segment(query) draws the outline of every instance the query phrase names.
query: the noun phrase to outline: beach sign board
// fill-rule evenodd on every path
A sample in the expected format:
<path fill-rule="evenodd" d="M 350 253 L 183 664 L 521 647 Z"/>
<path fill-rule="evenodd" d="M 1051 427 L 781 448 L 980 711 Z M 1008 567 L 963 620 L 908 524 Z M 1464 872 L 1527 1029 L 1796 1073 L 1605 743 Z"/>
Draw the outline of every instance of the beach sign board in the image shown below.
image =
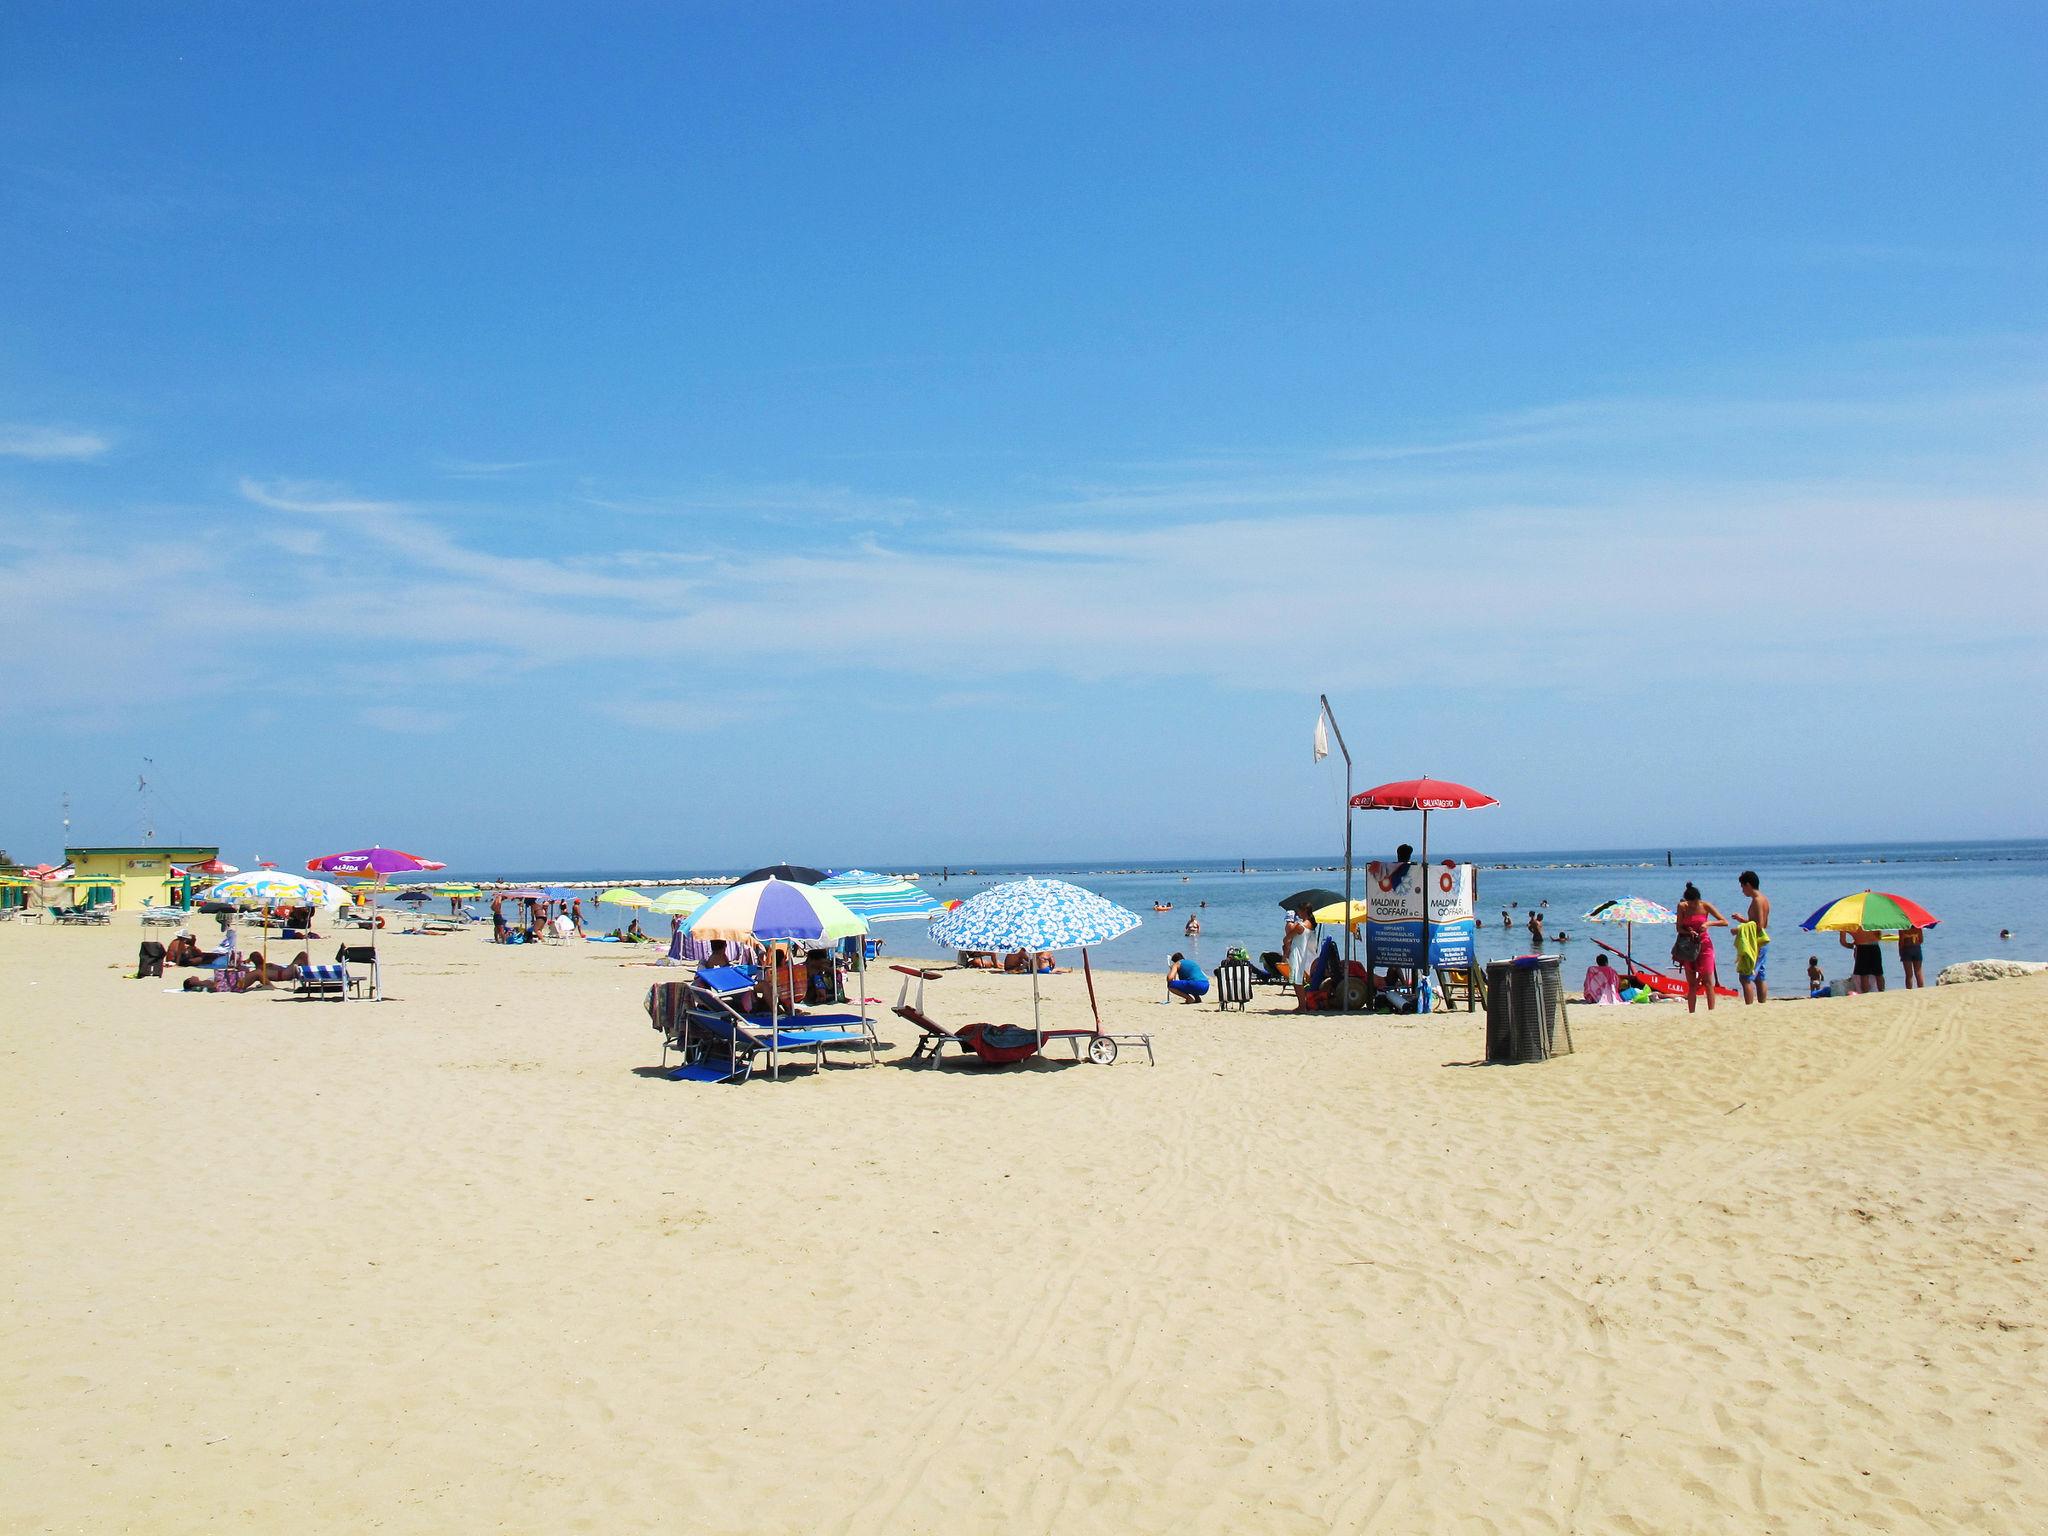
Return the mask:
<path fill-rule="evenodd" d="M 1370 866 L 1367 881 L 1366 963 L 1370 967 L 1417 968 L 1421 963 L 1424 900 L 1426 888 L 1430 926 L 1430 965 L 1457 968 L 1473 966 L 1476 952 L 1476 870 L 1471 864 L 1438 864 L 1426 867 L 1412 863 L 1397 882 L 1393 877 L 1395 865 Z"/>

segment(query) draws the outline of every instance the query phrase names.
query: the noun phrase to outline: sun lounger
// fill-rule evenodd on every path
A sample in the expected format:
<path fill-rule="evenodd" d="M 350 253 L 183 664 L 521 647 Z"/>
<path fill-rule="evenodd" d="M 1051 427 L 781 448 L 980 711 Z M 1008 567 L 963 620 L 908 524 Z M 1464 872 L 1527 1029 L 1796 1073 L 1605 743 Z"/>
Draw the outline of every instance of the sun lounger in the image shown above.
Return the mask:
<path fill-rule="evenodd" d="M 1116 1060 L 1120 1043 L 1143 1046 L 1149 1061 L 1156 1065 L 1150 1034 L 1111 1035 L 1098 1029 L 1057 1028 L 1044 1030 L 976 1022 L 949 1031 L 924 1012 L 923 984 L 943 973 L 893 964 L 891 968 L 906 976 L 894 1012 L 923 1031 L 912 1059 L 936 1068 L 947 1045 L 973 1055 L 987 1065 L 1013 1065 L 1040 1054 L 1048 1041 L 1067 1039 L 1074 1060 L 1086 1059 L 1106 1066 Z M 917 980 L 917 1000 L 909 1002 L 910 979 Z"/>
<path fill-rule="evenodd" d="M 381 1000 L 381 972 L 376 950 L 370 946 L 343 946 L 338 948 L 336 960 L 333 964 L 312 964 L 299 967 L 293 988 L 296 995 L 303 997 L 331 997 L 339 1001 L 347 1001 L 352 993 L 359 995 L 367 984 L 372 1000 Z"/>
<path fill-rule="evenodd" d="M 146 905 L 141 910 L 140 916 L 143 927 L 164 926 L 176 927 L 185 922 L 190 914 L 177 907 Z"/>
<path fill-rule="evenodd" d="M 652 1025 L 663 1034 L 663 1069 L 670 1048 L 680 1052 L 684 1063 L 669 1074 L 683 1081 L 742 1082 L 752 1075 L 757 1058 L 766 1055 L 770 1079 L 778 1079 L 783 1051 L 810 1051 L 821 1070 L 827 1049 L 865 1049 L 869 1065 L 876 1064 L 874 1033 L 856 1013 L 780 1015 L 739 1012 L 732 999 L 752 989 L 752 979 L 738 974 L 739 986 L 723 990 L 704 984 L 702 971 L 697 981 L 658 983 L 651 988 L 646 1003 Z M 732 968 L 718 968 L 709 973 L 719 980 L 733 981 Z"/>

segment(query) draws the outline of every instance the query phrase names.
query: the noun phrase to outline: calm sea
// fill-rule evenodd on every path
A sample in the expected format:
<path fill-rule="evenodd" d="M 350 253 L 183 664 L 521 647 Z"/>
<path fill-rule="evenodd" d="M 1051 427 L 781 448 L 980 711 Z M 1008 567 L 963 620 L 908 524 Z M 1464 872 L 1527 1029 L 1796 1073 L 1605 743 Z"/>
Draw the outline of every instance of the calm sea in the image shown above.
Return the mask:
<path fill-rule="evenodd" d="M 1573 850 L 1505 855 L 1461 854 L 1478 865 L 1481 959 L 1525 953 L 1527 910 L 1541 906 L 1551 934 L 1563 933 L 1567 973 L 1597 954 L 1590 938 L 1622 943 L 1621 928 L 1584 922 L 1583 913 L 1608 898 L 1640 894 L 1672 907 L 1689 879 L 1724 912 L 1740 899 L 1736 876 L 1745 868 L 1758 871 L 1774 904 L 1774 974 L 1783 982 L 1802 974 L 1807 956 L 1819 952 L 1830 975 L 1842 970 L 1834 936 L 1799 932 L 1798 923 L 1827 901 L 1868 887 L 1910 896 L 1942 919 L 1928 937 L 1928 972 L 1955 961 L 1987 957 L 2048 959 L 2048 840 L 1998 842 L 1684 849 L 1668 850 Z M 1257 953 L 1279 947 L 1283 918 L 1278 898 L 1309 886 L 1343 887 L 1341 861 L 1269 856 L 1246 861 L 1148 861 L 899 868 L 940 898 L 963 898 L 1004 880 L 1029 874 L 1067 879 L 1119 902 L 1144 920 L 1137 930 L 1092 952 L 1096 965 L 1113 969 L 1161 972 L 1175 949 L 1191 950 L 1209 965 L 1235 944 Z M 626 881 L 734 873 L 714 870 L 643 870 L 465 871 L 435 878 Z M 939 953 L 917 921 L 876 925 L 889 955 L 933 958 Z M 1669 930 L 1637 931 L 1637 950 L 1653 962 L 1669 953 Z M 1202 921 L 1199 940 L 1183 937 L 1190 913 Z M 1361 849 L 1358 888 L 1365 857 L 1391 857 L 1392 849 Z M 1153 912 L 1154 902 L 1172 903 L 1170 912 Z M 1500 927 L 1504 909 L 1513 926 Z"/>

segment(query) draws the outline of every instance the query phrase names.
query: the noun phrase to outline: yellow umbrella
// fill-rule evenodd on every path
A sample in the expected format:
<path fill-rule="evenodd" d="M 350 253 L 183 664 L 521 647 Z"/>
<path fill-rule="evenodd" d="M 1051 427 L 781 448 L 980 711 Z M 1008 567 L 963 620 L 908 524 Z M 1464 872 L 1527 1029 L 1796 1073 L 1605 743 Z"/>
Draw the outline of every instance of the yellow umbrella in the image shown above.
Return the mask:
<path fill-rule="evenodd" d="M 652 911 L 666 915 L 688 915 L 695 912 L 706 904 L 707 898 L 700 893 L 684 888 L 677 888 L 668 891 L 658 898 L 646 904 Z"/>
<path fill-rule="evenodd" d="M 1312 914 L 1314 921 L 1319 924 L 1332 924 L 1346 921 L 1346 903 L 1341 900 L 1315 910 Z M 1368 920 L 1368 904 L 1364 901 L 1353 900 L 1349 905 L 1348 925 L 1355 926 Z"/>
<path fill-rule="evenodd" d="M 623 887 L 615 887 L 602 892 L 597 898 L 598 903 L 615 905 L 633 908 L 647 908 L 654 905 L 653 899 L 638 891 Z"/>

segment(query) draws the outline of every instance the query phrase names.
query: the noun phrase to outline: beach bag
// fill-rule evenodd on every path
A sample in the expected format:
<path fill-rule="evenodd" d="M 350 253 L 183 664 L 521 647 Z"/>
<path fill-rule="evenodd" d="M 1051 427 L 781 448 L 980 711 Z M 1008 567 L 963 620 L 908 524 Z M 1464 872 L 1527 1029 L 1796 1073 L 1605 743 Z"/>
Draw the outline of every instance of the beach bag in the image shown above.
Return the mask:
<path fill-rule="evenodd" d="M 145 941 L 140 944 L 136 979 L 163 977 L 166 950 L 163 944 L 153 941 Z"/>
<path fill-rule="evenodd" d="M 1699 933 L 1691 930 L 1682 930 L 1677 936 L 1672 947 L 1671 956 L 1673 962 L 1684 967 L 1696 966 L 1701 959 L 1702 945 Z"/>

